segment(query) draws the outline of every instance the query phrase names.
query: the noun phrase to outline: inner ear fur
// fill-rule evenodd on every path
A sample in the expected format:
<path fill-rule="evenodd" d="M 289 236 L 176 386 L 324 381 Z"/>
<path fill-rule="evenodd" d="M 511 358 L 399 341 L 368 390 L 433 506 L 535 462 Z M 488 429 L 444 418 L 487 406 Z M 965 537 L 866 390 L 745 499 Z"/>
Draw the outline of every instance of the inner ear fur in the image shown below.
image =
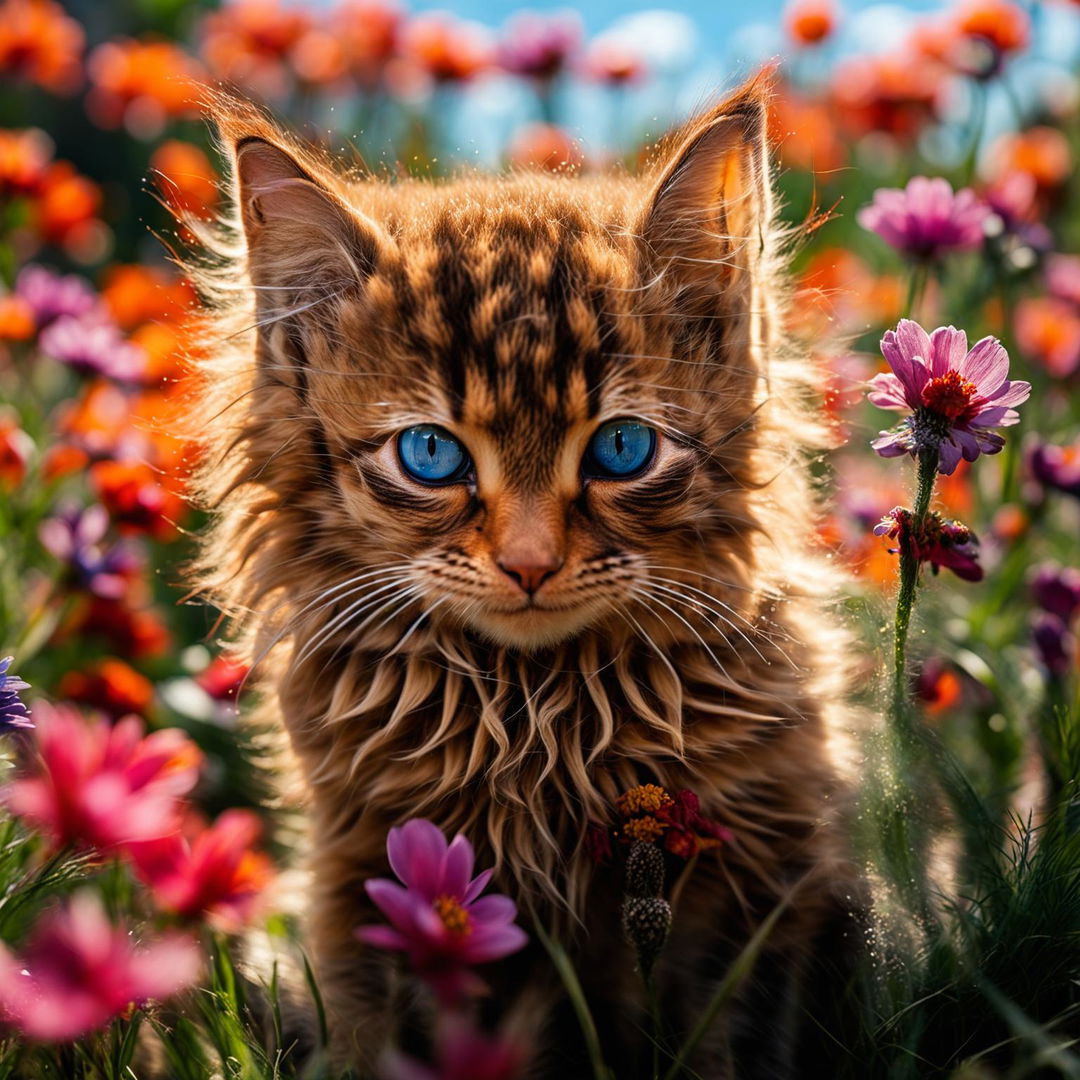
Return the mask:
<path fill-rule="evenodd" d="M 639 229 L 652 270 L 674 274 L 687 284 L 715 287 L 751 270 L 764 251 L 771 215 L 771 205 L 767 137 L 767 80 L 759 76 L 711 109 L 688 123 L 669 143 L 675 149 L 667 156 L 646 203 Z"/>
<path fill-rule="evenodd" d="M 240 135 L 234 143 L 235 165 L 240 216 L 247 243 L 249 273 L 253 284 L 264 291 L 259 294 L 259 309 L 282 309 L 335 292 L 347 291 L 362 284 L 375 268 L 384 239 L 377 225 L 350 208 L 325 180 L 278 144 L 261 135 Z"/>

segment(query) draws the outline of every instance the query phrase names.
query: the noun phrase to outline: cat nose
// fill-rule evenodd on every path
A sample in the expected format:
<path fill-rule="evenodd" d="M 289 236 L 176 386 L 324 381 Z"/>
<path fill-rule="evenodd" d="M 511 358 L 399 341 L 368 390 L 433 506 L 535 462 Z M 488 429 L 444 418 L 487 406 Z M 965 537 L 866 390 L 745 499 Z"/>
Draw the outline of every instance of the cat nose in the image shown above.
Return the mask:
<path fill-rule="evenodd" d="M 548 580 L 558 572 L 562 565 L 562 560 L 551 557 L 511 557 L 505 560 L 499 560 L 496 565 L 525 592 L 531 596 Z"/>

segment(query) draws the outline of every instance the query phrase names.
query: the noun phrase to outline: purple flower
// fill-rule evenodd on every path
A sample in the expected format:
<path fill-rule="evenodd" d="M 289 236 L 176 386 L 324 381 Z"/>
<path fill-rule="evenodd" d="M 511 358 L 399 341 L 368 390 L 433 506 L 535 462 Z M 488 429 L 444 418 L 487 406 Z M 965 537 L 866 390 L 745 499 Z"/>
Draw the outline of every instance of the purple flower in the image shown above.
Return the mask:
<path fill-rule="evenodd" d="M 473 878 L 474 852 L 468 840 L 459 834 L 448 844 L 442 832 L 429 821 L 414 818 L 401 827 L 391 829 L 387 845 L 390 866 L 403 885 L 385 878 L 366 881 L 366 892 L 392 924 L 359 927 L 357 937 L 381 948 L 407 951 L 414 971 L 431 984 L 444 1002 L 453 1003 L 477 984 L 468 967 L 502 958 L 522 948 L 528 939 L 523 930 L 513 924 L 517 910 L 512 900 L 502 895 L 479 896 L 493 874 L 490 869 Z"/>
<path fill-rule="evenodd" d="M 875 534 L 898 540 L 899 546 L 892 551 L 912 555 L 920 562 L 929 563 L 934 574 L 942 567 L 948 568 L 963 580 L 980 581 L 984 572 L 978 562 L 978 540 L 974 533 L 960 522 L 943 519 L 940 514 L 933 512 L 928 515 L 921 528 L 916 531 L 911 510 L 901 507 L 894 507 L 873 530 Z"/>
<path fill-rule="evenodd" d="M 950 251 L 974 250 L 982 244 L 985 221 L 990 212 L 971 189 L 964 188 L 954 194 L 951 185 L 942 178 L 913 177 L 905 189 L 877 189 L 871 204 L 859 210 L 856 216 L 859 224 L 878 235 L 898 251 L 921 260 L 933 260 Z"/>
<path fill-rule="evenodd" d="M 1063 567 L 1054 563 L 1044 563 L 1035 569 L 1030 584 L 1033 597 L 1037 605 L 1044 610 L 1053 614 L 1068 624 L 1080 608 L 1080 570 L 1070 567 Z"/>
<path fill-rule="evenodd" d="M 1004 446 L 1004 438 L 986 429 L 1016 424 L 1020 417 L 1012 407 L 1028 399 L 1031 387 L 1028 382 L 1007 381 L 1009 354 L 994 337 L 984 337 L 968 351 L 966 333 L 953 327 L 939 327 L 930 334 L 912 320 L 900 320 L 895 331 L 887 331 L 881 342 L 882 352 L 893 372 L 877 374 L 870 382 L 869 401 L 883 409 L 913 410 L 913 414 L 871 443 L 882 457 L 894 457 L 909 453 L 915 456 L 923 449 L 936 449 L 939 454 L 939 471 L 951 475 L 962 457 L 973 462 L 980 453 L 997 453 Z"/>
<path fill-rule="evenodd" d="M 1046 487 L 1080 498 L 1080 438 L 1070 446 L 1059 446 L 1046 443 L 1035 443 L 1028 453 L 1028 467 L 1034 479 Z"/>
<path fill-rule="evenodd" d="M 29 717 L 29 710 L 19 697 L 19 692 L 29 688 L 28 684 L 14 675 L 7 673 L 14 658 L 10 656 L 0 659 L 0 734 L 19 729 L 28 729 L 34 726 Z"/>
<path fill-rule="evenodd" d="M 141 349 L 125 341 L 118 328 L 110 321 L 94 317 L 78 318 L 66 315 L 60 317 L 43 331 L 38 342 L 42 352 L 84 374 L 105 376 L 123 382 L 137 382 L 142 378 L 146 367 L 146 357 Z"/>
<path fill-rule="evenodd" d="M 1032 619 L 1032 638 L 1040 660 L 1051 676 L 1058 678 L 1063 678 L 1077 661 L 1077 642 L 1065 623 L 1056 615 L 1049 612 L 1040 612 Z"/>
<path fill-rule="evenodd" d="M 65 564 L 73 584 L 105 599 L 117 599 L 125 593 L 128 578 L 137 567 L 137 560 L 128 549 L 120 545 L 105 549 L 102 545 L 109 523 L 108 513 L 101 505 L 93 505 L 84 509 L 68 504 L 57 516 L 44 520 L 39 527 L 39 538 L 46 550 Z"/>
<path fill-rule="evenodd" d="M 74 275 L 59 276 L 41 265 L 28 265 L 19 273 L 15 287 L 16 294 L 28 304 L 32 310 L 37 327 L 42 329 L 61 317 L 81 318 L 89 316 L 105 317 L 99 299 L 84 279 Z"/>
<path fill-rule="evenodd" d="M 568 61 L 579 49 L 584 34 L 580 17 L 574 11 L 562 11 L 548 15 L 531 12 L 522 12 L 514 16 L 508 23 L 499 47 L 499 63 L 507 72 L 545 82 L 555 78 L 565 67 Z"/>

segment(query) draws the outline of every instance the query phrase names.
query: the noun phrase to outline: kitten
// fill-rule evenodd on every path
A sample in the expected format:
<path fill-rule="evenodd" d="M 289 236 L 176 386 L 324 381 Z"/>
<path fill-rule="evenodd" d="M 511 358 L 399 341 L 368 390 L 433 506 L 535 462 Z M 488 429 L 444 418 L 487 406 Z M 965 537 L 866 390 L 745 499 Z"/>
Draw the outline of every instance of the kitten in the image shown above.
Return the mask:
<path fill-rule="evenodd" d="M 368 1071 L 389 1040 L 409 1037 L 422 1024 L 395 961 L 360 944 L 353 930 L 379 919 L 364 894 L 363 881 L 385 873 L 388 828 L 416 816 L 467 835 L 530 923 L 555 930 L 569 946 L 619 1078 L 650 1074 L 640 982 L 619 931 L 620 870 L 595 866 L 583 847 L 588 823 L 611 821 L 616 796 L 639 782 L 693 790 L 732 839 L 700 857 L 677 904 L 671 937 L 655 973 L 670 1031 L 685 1033 L 753 929 L 785 897 L 792 897 L 749 988 L 707 1039 L 693 1064 L 699 1076 L 785 1076 L 796 1066 L 800 976 L 853 886 L 836 812 L 843 796 L 834 735 L 846 645 L 822 609 L 830 577 L 813 553 L 815 517 L 802 455 L 825 438 L 807 410 L 807 365 L 782 338 L 782 238 L 773 221 L 766 135 L 766 88 L 756 80 L 684 127 L 642 178 L 518 175 L 391 183 L 344 174 L 243 105 L 218 103 L 217 125 L 235 167 L 238 244 L 215 240 L 218 263 L 201 272 L 220 297 L 213 324 L 236 348 L 218 352 L 207 386 L 203 494 L 216 516 L 201 562 L 205 591 L 233 618 L 298 759 L 311 822 L 309 943 L 331 1020 L 334 1060 Z M 588 1072 L 577 1028 L 546 957 L 537 945 L 494 973 L 490 1012 L 531 1037 L 530 1077 L 578 1077 Z"/>

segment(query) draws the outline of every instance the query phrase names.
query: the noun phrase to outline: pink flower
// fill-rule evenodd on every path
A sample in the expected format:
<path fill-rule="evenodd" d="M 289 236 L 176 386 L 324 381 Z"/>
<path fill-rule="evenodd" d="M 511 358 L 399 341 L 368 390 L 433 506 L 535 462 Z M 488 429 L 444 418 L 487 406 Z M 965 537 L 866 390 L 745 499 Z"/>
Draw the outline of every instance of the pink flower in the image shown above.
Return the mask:
<path fill-rule="evenodd" d="M 484 1035 L 460 1017 L 453 1016 L 440 1027 L 434 1068 L 394 1051 L 383 1059 L 379 1072 L 382 1080 L 511 1080 L 520 1075 L 522 1056 L 520 1049 L 514 1044 Z"/>
<path fill-rule="evenodd" d="M 467 967 L 496 960 L 523 948 L 528 936 L 513 923 L 517 910 L 512 900 L 502 895 L 479 896 L 493 874 L 490 869 L 471 879 L 475 857 L 469 841 L 459 833 L 449 845 L 441 831 L 428 820 L 414 819 L 390 831 L 387 846 L 390 866 L 405 887 L 385 878 L 366 881 L 366 892 L 391 922 L 391 926 L 362 926 L 356 933 L 362 940 L 382 948 L 407 951 L 414 971 L 431 984 L 445 1002 L 454 1001 L 476 984 Z"/>
<path fill-rule="evenodd" d="M 85 894 L 76 896 L 66 907 L 49 912 L 37 923 L 21 956 L 16 957 L 0 944 L 0 1017 L 30 1039 L 65 1042 L 102 1027 L 127 1010 L 130 1005 L 168 997 L 196 980 L 201 962 L 196 943 L 183 935 L 168 935 L 141 949 L 133 945 L 129 929 L 111 926 L 96 896 Z"/>
<path fill-rule="evenodd" d="M 971 189 L 965 188 L 955 193 L 949 183 L 942 178 L 913 177 L 905 189 L 877 189 L 871 204 L 859 210 L 856 216 L 860 225 L 878 235 L 898 251 L 921 260 L 935 260 L 950 251 L 962 251 L 977 249 L 983 241 L 983 227 L 990 210 Z"/>
<path fill-rule="evenodd" d="M 892 431 L 882 433 L 871 445 L 882 457 L 895 457 L 909 452 L 914 457 L 927 448 L 939 451 L 939 472 L 951 475 L 962 457 L 973 462 L 980 453 L 997 453 L 1004 446 L 1004 438 L 986 429 L 1016 424 L 1020 418 L 1012 407 L 1026 401 L 1030 394 L 1030 383 L 1007 380 L 1009 355 L 994 337 L 984 337 L 968 351 L 966 333 L 951 326 L 938 328 L 929 335 L 918 323 L 901 319 L 895 331 L 887 331 L 881 343 L 882 352 L 893 372 L 877 374 L 870 382 L 869 401 L 882 408 L 914 412 Z"/>
<path fill-rule="evenodd" d="M 978 562 L 978 540 L 974 533 L 960 522 L 944 520 L 936 511 L 929 514 L 919 530 L 915 530 L 912 512 L 902 507 L 894 507 L 873 530 L 876 535 L 897 539 L 900 546 L 893 552 L 910 553 L 920 562 L 929 563 L 934 574 L 942 567 L 950 569 L 963 580 L 980 581 L 984 572 Z"/>
<path fill-rule="evenodd" d="M 261 830 L 259 818 L 250 811 L 235 809 L 225 812 L 190 843 L 178 833 L 130 844 L 128 848 L 138 875 L 150 888 L 156 902 L 164 909 L 187 919 L 195 919 L 204 915 L 224 930 L 237 930 L 249 920 L 262 892 L 272 877 L 271 865 L 266 856 L 251 849 Z"/>
<path fill-rule="evenodd" d="M 137 717 L 128 717 L 111 726 L 103 720 L 88 721 L 71 707 L 37 705 L 35 739 L 40 763 L 35 775 L 13 781 L 0 791 L 0 799 L 12 812 L 46 833 L 57 846 L 91 847 L 107 852 L 130 842 L 155 838 L 178 830 L 177 800 L 195 785 L 202 757 L 196 745 L 179 730 L 165 729 L 143 738 L 143 724 Z"/>

